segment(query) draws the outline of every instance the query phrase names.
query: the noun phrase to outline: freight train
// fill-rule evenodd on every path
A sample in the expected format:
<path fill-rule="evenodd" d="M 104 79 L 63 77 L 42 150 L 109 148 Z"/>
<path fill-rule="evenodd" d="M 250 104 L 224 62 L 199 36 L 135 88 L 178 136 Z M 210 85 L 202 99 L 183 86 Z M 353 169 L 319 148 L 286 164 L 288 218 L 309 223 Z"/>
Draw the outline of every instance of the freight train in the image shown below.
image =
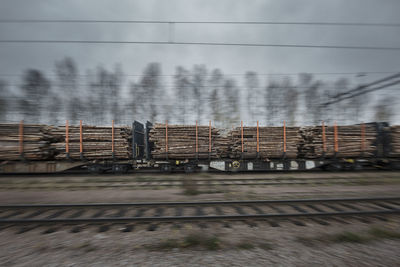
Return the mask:
<path fill-rule="evenodd" d="M 123 129 L 125 141 L 118 144 L 114 126 L 108 128 L 111 132 L 110 136 L 96 137 L 96 128 L 85 129 L 82 123 L 74 128 L 67 124 L 61 128 L 57 128 L 58 137 L 47 132 L 42 136 L 47 136 L 49 149 L 39 157 L 25 153 L 29 133 L 28 126 L 22 123 L 11 126 L 3 125 L 9 137 L 0 137 L 0 152 L 6 147 L 5 138 L 18 145 L 19 158 L 9 157 L 3 152 L 0 158 L 0 173 L 55 173 L 76 170 L 98 173 L 108 172 L 119 173 L 134 172 L 138 170 L 157 170 L 163 172 L 183 171 L 189 173 L 199 171 L 243 172 L 260 171 L 338 170 L 361 170 L 370 168 L 381 169 L 400 169 L 399 126 L 391 126 L 387 123 L 379 122 L 355 125 L 350 128 L 339 128 L 347 126 L 339 126 L 289 127 L 258 127 L 243 127 L 243 125 L 228 133 L 228 137 L 224 137 L 224 152 L 215 147 L 218 142 L 215 127 L 193 125 L 180 127 L 180 136 L 171 137 L 172 125 L 164 124 L 153 125 L 149 122 L 143 124 L 135 120 L 132 126 Z M 85 155 L 85 149 L 94 138 L 109 141 L 102 144 L 100 148 L 91 151 L 91 156 Z M 120 157 L 114 150 L 117 145 L 121 151 L 130 151 Z M 191 146 L 179 147 L 186 140 L 191 140 Z M 44 141 L 35 141 L 31 134 L 30 145 Z M 346 131 L 340 129 L 352 129 L 353 135 Z M 71 150 L 78 152 L 73 155 Z"/>

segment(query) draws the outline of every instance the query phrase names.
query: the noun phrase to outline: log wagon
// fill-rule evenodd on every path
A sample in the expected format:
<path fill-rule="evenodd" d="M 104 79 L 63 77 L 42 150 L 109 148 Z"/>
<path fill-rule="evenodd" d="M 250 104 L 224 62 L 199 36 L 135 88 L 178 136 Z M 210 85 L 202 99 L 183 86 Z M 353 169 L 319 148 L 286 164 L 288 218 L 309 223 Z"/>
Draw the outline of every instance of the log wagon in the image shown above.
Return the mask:
<path fill-rule="evenodd" d="M 284 122 L 281 127 L 258 126 L 250 127 L 242 124 L 229 132 L 211 126 L 211 122 L 207 125 L 169 125 L 168 122 L 155 124 L 148 122 L 144 124 L 134 121 L 132 126 L 114 126 L 114 122 L 109 126 L 101 126 L 83 125 L 82 120 L 78 126 L 72 126 L 67 122 L 62 126 L 31 124 L 0 124 L 0 173 L 53 173 L 76 170 L 99 173 L 104 172 L 122 173 L 139 170 L 156 170 L 164 172 L 180 171 L 191 172 L 200 170 L 207 171 L 224 171 L 228 172 L 310 170 L 320 169 L 327 170 L 359 170 L 367 168 L 400 169 L 400 126 L 391 126 L 387 123 L 371 123 L 341 126 L 333 125 L 329 126 L 325 125 L 301 127 L 287 127 Z"/>

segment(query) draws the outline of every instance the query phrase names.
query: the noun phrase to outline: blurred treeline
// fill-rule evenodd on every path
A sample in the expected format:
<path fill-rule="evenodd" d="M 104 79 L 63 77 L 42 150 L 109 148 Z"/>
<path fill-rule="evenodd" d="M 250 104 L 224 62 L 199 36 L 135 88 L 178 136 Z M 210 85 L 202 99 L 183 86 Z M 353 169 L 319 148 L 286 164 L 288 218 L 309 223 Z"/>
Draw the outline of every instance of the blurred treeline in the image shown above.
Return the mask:
<path fill-rule="evenodd" d="M 242 119 L 246 125 L 254 125 L 258 119 L 262 125 L 282 125 L 284 119 L 288 125 L 311 125 L 320 124 L 322 120 L 331 123 L 336 120 L 341 124 L 358 123 L 362 121 L 390 121 L 393 114 L 393 99 L 389 97 L 382 98 L 371 105 L 371 97 L 364 95 L 325 107 L 320 104 L 332 99 L 334 95 L 351 90 L 354 85 L 345 78 L 339 78 L 333 81 L 316 80 L 311 74 L 304 73 L 293 79 L 284 76 L 274 77 L 266 77 L 251 71 L 239 76 L 225 75 L 221 69 L 209 69 L 204 65 L 195 65 L 189 69 L 178 65 L 173 76 L 163 75 L 160 63 L 149 63 L 144 69 L 141 75 L 126 75 L 119 65 L 110 70 L 100 67 L 81 73 L 73 59 L 65 58 L 55 63 L 54 75 L 49 76 L 37 69 L 29 69 L 24 72 L 18 84 L 11 84 L 5 79 L 0 79 L 0 122 L 15 122 L 22 119 L 28 123 L 64 124 L 67 118 L 71 124 L 78 124 L 80 119 L 88 124 L 109 125 L 113 118 L 117 124 L 130 124 L 133 120 L 159 122 L 169 121 L 169 123 L 194 124 L 196 120 L 201 124 L 207 124 L 210 119 L 214 125 L 225 127 L 237 126 Z"/>

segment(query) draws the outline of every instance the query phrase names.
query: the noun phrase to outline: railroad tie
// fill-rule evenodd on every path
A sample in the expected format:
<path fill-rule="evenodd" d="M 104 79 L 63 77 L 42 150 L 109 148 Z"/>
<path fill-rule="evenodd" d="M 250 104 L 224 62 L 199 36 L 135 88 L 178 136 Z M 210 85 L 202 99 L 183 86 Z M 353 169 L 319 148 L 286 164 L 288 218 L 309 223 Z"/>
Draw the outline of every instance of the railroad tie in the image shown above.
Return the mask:
<path fill-rule="evenodd" d="M 25 233 L 34 229 L 38 228 L 39 226 L 40 225 L 35 225 L 33 226 L 25 226 L 20 228 L 16 233 L 16 234 L 20 234 Z"/>
<path fill-rule="evenodd" d="M 46 217 L 46 219 L 51 219 L 56 218 L 68 211 L 66 208 L 65 210 L 61 210 L 49 215 L 49 216 Z"/>
<path fill-rule="evenodd" d="M 103 216 L 103 214 L 106 212 L 104 211 L 106 210 L 102 209 L 100 210 L 96 213 L 93 215 L 92 214 L 92 218 L 97 218 Z"/>
<path fill-rule="evenodd" d="M 18 210 L 20 211 L 16 211 L 12 213 L 8 214 L 4 216 L 0 217 L 0 219 L 6 219 L 17 216 L 18 215 L 22 214 L 22 211 Z"/>
<path fill-rule="evenodd" d="M 157 207 L 155 212 L 154 217 L 161 217 L 164 213 L 165 207 Z M 148 226 L 147 231 L 154 231 L 158 228 L 158 224 L 157 223 L 153 223 Z"/>

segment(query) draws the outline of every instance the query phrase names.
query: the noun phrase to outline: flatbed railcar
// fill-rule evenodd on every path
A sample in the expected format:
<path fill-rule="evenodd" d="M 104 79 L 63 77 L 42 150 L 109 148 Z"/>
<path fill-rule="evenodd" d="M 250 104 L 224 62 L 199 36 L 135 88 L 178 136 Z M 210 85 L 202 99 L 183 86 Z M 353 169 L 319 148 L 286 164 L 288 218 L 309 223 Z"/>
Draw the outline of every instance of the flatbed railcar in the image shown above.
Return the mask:
<path fill-rule="evenodd" d="M 361 153 L 358 157 L 342 157 L 339 150 L 334 156 L 326 157 L 321 157 L 312 159 L 300 158 L 287 158 L 283 150 L 281 157 L 263 159 L 258 156 L 250 157 L 246 153 L 242 153 L 239 158 L 229 158 L 213 159 L 210 157 L 206 159 L 191 158 L 185 159 L 175 159 L 168 157 L 168 153 L 166 153 L 165 159 L 154 159 L 151 153 L 153 149 L 153 143 L 149 141 L 149 134 L 153 124 L 148 121 L 145 125 L 135 120 L 132 126 L 132 136 L 131 140 L 132 150 L 132 158 L 125 160 L 112 159 L 104 160 L 86 160 L 82 158 L 78 160 L 39 160 L 31 161 L 24 159 L 8 161 L 6 160 L 0 161 L 0 174 L 23 173 L 54 173 L 67 172 L 73 170 L 79 170 L 91 173 L 99 173 L 106 172 L 121 173 L 134 172 L 140 170 L 156 170 L 162 172 L 166 172 L 183 171 L 189 173 L 201 171 L 241 172 L 264 171 L 295 171 L 318 170 L 349 170 L 378 169 L 400 169 L 400 158 L 395 156 L 391 156 L 391 135 L 390 128 L 388 123 L 369 123 L 376 127 L 377 136 L 375 142 L 376 151 L 373 156 L 365 156 Z"/>

